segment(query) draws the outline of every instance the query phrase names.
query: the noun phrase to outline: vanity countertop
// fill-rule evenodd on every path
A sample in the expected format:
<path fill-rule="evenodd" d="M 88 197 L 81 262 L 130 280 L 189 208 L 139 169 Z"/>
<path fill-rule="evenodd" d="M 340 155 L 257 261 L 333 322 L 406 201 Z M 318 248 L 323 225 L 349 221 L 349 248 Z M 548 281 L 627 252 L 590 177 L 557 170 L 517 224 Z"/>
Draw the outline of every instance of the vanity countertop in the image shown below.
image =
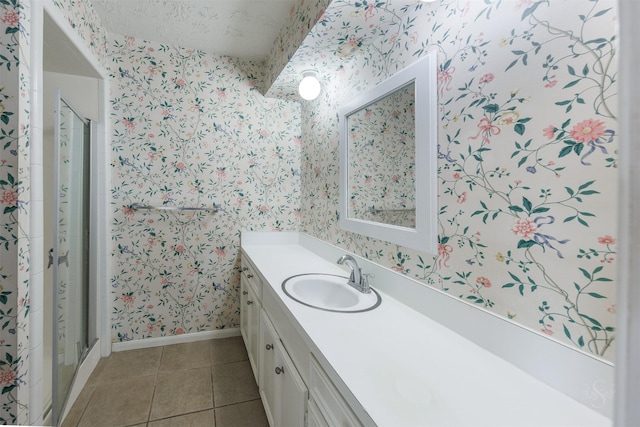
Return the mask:
<path fill-rule="evenodd" d="M 280 299 L 281 305 L 295 320 L 316 349 L 320 352 L 368 415 L 379 426 L 510 426 L 610 426 L 611 420 L 565 395 L 495 355 L 400 302 L 380 290 L 382 304 L 374 310 L 361 313 L 339 313 L 322 311 L 299 304 L 286 296 L 281 288 L 282 281 L 293 275 L 307 273 L 347 274 L 346 270 L 303 247 L 292 239 L 285 238 L 275 244 L 259 239 L 246 238 L 243 233 L 242 250 L 254 263 L 272 290 Z M 549 369 L 554 369 L 550 360 Z"/>

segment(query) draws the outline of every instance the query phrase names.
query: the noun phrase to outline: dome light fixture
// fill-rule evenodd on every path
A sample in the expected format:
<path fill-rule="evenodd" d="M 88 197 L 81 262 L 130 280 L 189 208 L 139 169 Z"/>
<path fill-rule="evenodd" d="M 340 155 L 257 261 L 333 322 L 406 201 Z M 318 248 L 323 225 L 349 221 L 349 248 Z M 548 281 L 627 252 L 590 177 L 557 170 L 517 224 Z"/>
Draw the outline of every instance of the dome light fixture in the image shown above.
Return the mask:
<path fill-rule="evenodd" d="M 316 72 L 311 70 L 307 70 L 302 73 L 303 77 L 299 84 L 299 93 L 302 98 L 309 101 L 315 99 L 320 93 L 321 89 L 321 85 L 318 79 Z"/>

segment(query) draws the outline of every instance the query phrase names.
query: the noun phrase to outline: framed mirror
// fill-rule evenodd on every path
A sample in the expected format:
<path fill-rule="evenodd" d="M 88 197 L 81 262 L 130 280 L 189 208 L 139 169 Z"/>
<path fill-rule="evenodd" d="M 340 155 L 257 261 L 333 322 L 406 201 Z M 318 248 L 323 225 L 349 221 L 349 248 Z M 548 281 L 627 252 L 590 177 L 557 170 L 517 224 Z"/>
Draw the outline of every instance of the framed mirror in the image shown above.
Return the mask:
<path fill-rule="evenodd" d="M 436 53 L 432 52 L 342 107 L 339 112 L 340 150 L 340 225 L 343 229 L 433 254 L 437 253 L 437 92 Z"/>

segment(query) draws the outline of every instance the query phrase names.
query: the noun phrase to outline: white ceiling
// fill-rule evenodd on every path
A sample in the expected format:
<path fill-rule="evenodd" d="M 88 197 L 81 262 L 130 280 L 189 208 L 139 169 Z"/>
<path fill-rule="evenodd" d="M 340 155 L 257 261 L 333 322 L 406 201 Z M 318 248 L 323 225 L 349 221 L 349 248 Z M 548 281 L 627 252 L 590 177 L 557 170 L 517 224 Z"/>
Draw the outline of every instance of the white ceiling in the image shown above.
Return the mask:
<path fill-rule="evenodd" d="M 105 28 L 109 32 L 187 48 L 193 48 L 216 54 L 225 55 L 244 59 L 263 60 L 270 52 L 273 44 L 281 29 L 286 23 L 295 0 L 92 0 L 93 5 Z"/>

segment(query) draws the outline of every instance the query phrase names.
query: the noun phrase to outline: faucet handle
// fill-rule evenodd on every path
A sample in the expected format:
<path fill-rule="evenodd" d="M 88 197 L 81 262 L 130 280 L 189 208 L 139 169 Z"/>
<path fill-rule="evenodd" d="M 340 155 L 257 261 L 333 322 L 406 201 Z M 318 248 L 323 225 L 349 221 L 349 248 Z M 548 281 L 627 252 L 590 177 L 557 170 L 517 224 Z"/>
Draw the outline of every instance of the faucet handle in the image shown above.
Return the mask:
<path fill-rule="evenodd" d="M 369 290 L 370 285 L 369 280 L 369 278 L 374 277 L 376 276 L 373 274 L 367 273 L 363 273 L 361 276 L 361 284 L 362 289 L 366 291 Z"/>

